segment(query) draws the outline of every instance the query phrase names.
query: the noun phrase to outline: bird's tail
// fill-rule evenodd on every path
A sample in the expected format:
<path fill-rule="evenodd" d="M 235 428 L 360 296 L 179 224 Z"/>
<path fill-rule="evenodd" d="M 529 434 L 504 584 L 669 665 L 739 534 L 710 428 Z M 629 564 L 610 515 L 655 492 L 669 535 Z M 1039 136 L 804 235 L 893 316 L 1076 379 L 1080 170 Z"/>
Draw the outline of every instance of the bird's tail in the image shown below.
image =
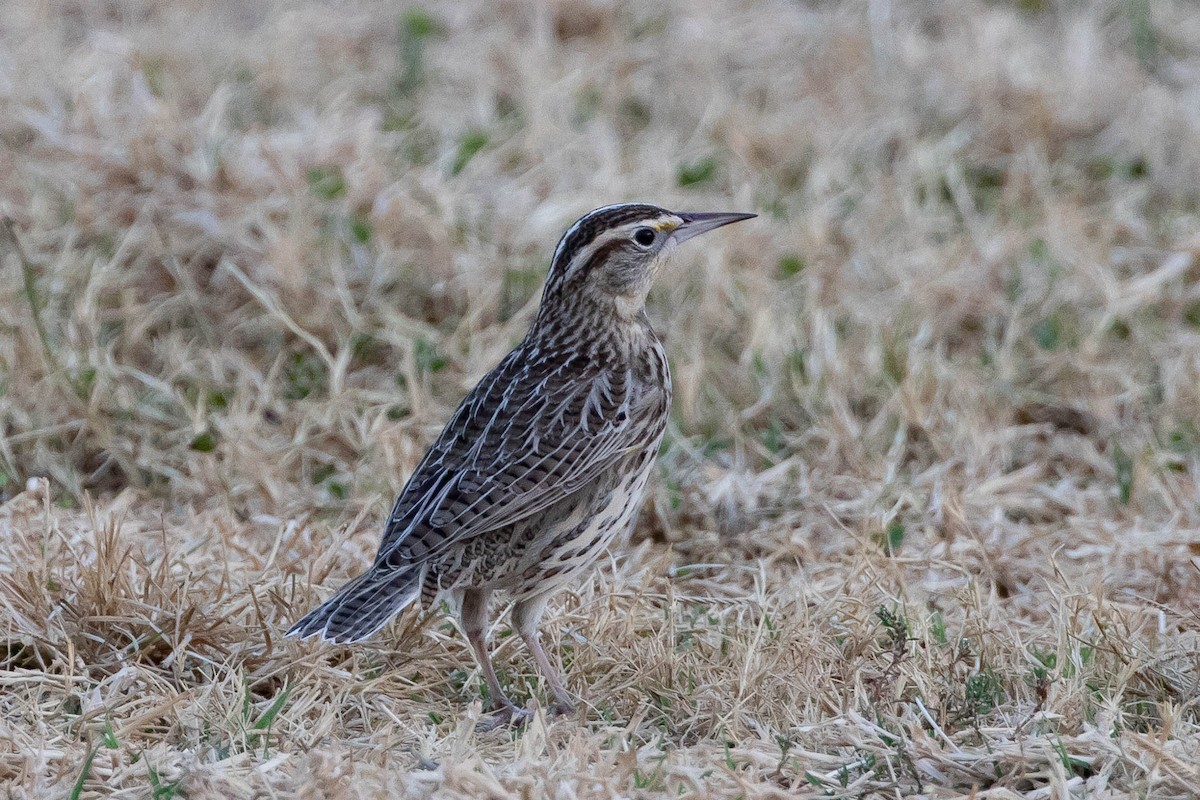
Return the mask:
<path fill-rule="evenodd" d="M 338 643 L 353 643 L 369 638 L 416 598 L 421 590 L 422 570 L 390 571 L 386 573 L 372 569 L 349 582 L 330 599 L 300 620 L 287 631 L 287 636 L 305 639 L 318 634 L 323 641 Z"/>

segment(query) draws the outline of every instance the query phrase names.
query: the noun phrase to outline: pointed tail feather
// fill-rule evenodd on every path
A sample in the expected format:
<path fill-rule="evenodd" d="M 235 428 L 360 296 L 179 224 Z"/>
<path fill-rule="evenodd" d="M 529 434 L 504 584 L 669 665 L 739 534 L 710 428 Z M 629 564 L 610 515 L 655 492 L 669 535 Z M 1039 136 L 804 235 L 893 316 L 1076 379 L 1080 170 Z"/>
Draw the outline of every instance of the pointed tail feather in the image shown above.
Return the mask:
<path fill-rule="evenodd" d="M 287 631 L 287 636 L 305 639 L 318 634 L 323 641 L 338 643 L 353 643 L 369 638 L 416 598 L 420 591 L 421 571 L 413 571 L 385 574 L 370 570 L 342 587 L 332 598 L 300 620 Z"/>

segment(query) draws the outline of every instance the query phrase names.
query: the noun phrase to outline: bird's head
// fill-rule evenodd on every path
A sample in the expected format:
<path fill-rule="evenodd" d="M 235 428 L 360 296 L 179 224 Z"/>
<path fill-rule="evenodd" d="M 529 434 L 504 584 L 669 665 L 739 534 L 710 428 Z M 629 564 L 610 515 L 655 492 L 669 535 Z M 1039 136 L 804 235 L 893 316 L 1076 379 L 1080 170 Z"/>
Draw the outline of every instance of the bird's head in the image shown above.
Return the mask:
<path fill-rule="evenodd" d="M 542 301 L 542 314 L 565 307 L 598 308 L 628 320 L 643 310 L 646 297 L 665 258 L 682 242 L 727 224 L 753 218 L 755 214 L 673 212 L 653 205 L 628 203 L 603 207 L 587 213 L 566 231 L 555 250 Z"/>

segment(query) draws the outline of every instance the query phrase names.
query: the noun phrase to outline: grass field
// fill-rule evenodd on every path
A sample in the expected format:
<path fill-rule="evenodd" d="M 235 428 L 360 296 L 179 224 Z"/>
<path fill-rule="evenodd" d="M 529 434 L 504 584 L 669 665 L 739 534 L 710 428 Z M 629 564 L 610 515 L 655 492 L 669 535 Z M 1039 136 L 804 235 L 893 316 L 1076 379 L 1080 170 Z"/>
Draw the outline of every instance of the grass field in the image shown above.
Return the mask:
<path fill-rule="evenodd" d="M 0 17 L 0 790 L 4 798 L 438 797 L 443 798 L 1197 798 L 1200 787 L 1200 11 L 1185 0 L 602 3 L 582 0 L 462 3 L 8 0 Z M 633 198 L 686 210 L 756 211 L 761 217 L 683 247 L 650 299 L 675 372 L 676 405 L 646 508 L 629 545 L 551 607 L 546 631 L 585 710 L 575 719 L 536 718 L 523 730 L 476 733 L 481 680 L 464 640 L 445 616 L 403 617 L 371 644 L 344 649 L 282 640 L 281 631 L 370 559 L 389 503 L 462 394 L 524 333 L 556 238 L 584 210 Z M 545 698 L 530 657 L 496 624 L 501 681 L 537 709 Z"/>

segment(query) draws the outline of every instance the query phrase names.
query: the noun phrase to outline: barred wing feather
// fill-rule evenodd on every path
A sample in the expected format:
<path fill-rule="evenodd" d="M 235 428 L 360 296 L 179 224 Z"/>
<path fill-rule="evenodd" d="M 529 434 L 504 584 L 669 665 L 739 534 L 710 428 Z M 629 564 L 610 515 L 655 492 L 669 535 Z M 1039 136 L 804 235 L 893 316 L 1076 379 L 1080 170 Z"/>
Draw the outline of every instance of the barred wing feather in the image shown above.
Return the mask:
<path fill-rule="evenodd" d="M 517 350 L 486 376 L 466 398 L 407 483 L 390 515 L 375 563 L 397 569 L 412 567 L 443 551 L 449 545 L 512 524 L 548 508 L 579 490 L 598 472 L 647 440 L 645 404 L 654 398 L 638 397 L 629 370 L 556 358 L 553 353 L 535 359 Z"/>

